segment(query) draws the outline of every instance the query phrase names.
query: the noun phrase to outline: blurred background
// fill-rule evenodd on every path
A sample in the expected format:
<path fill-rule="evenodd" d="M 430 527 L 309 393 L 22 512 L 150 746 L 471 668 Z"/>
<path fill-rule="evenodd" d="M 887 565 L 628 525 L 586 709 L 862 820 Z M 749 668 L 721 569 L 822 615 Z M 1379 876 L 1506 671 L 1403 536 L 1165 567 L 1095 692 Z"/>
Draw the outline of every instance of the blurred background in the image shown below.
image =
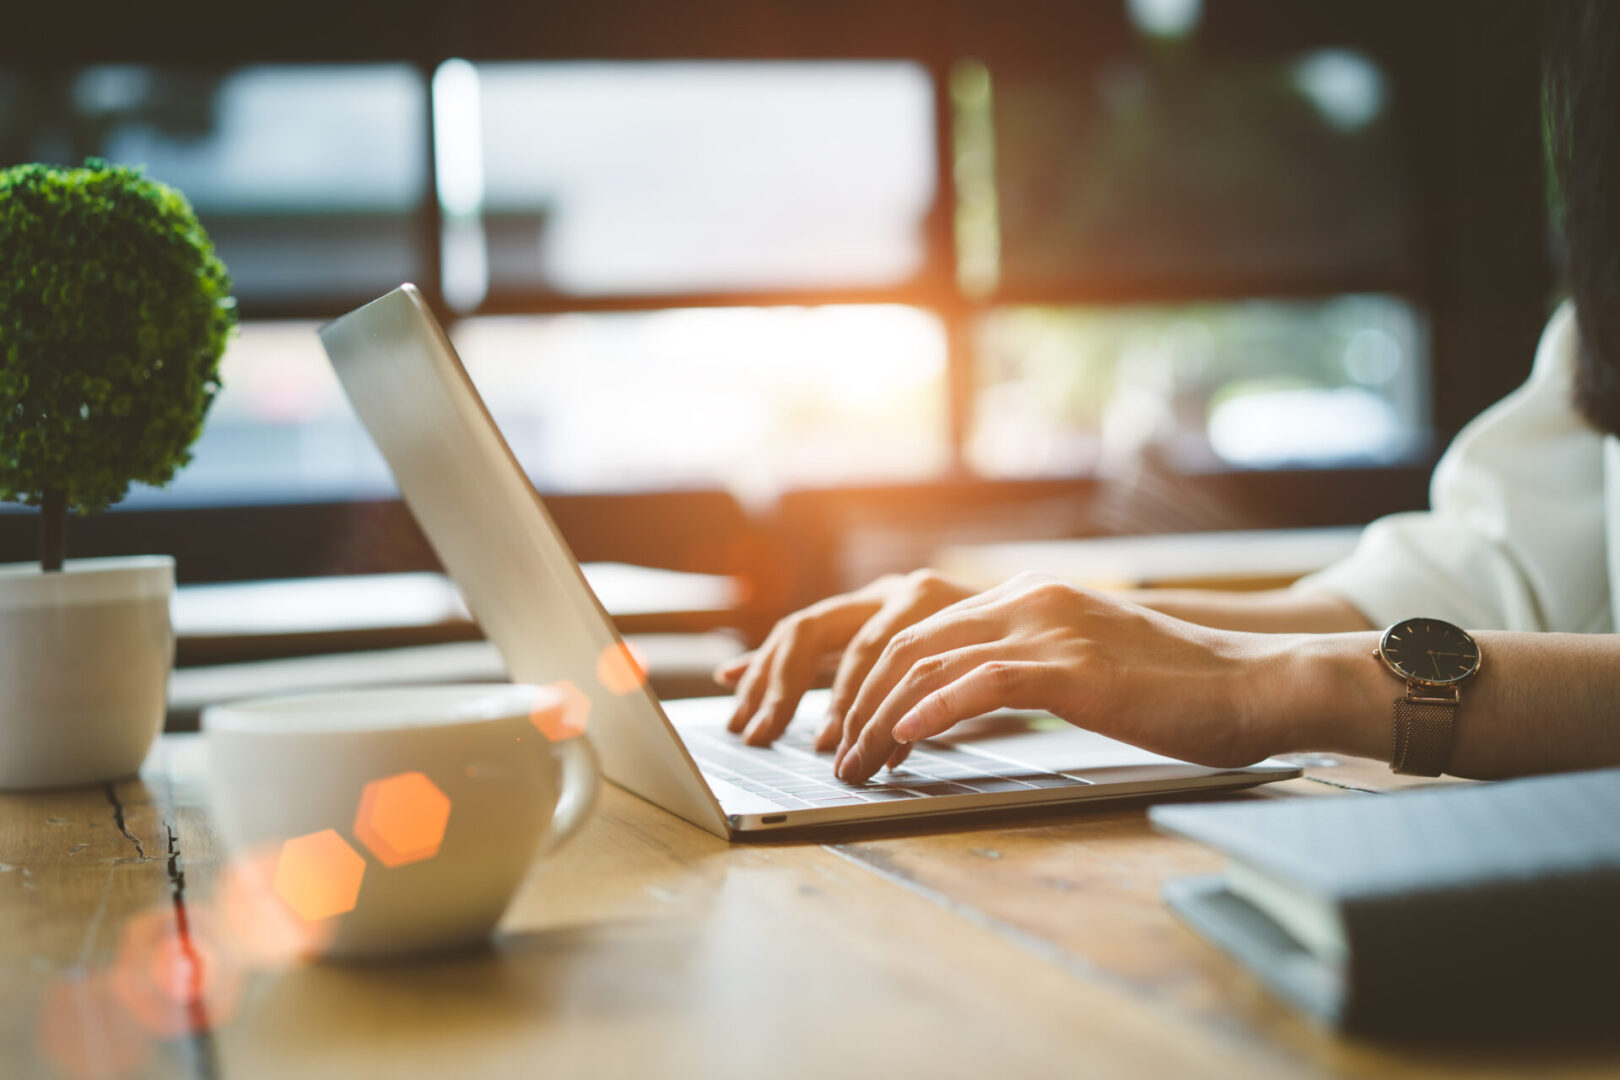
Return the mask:
<path fill-rule="evenodd" d="M 70 530 L 70 555 L 168 550 L 191 583 L 423 569 L 436 565 L 328 369 L 313 328 L 408 279 L 424 290 L 579 557 L 740 575 L 755 621 L 963 542 L 1354 523 L 1422 504 L 1433 455 L 1466 420 L 1521 381 L 1555 294 L 1538 106 L 1540 11 L 1528 0 L 735 0 L 339 4 L 289 0 L 275 5 L 43 6 L 9 14 L 0 49 L 0 162 L 78 162 L 90 154 L 139 165 L 188 193 L 234 276 L 243 322 L 195 460 L 167 490 L 135 489 L 122 507 Z M 0 562 L 33 557 L 32 516 L 0 513 Z"/>

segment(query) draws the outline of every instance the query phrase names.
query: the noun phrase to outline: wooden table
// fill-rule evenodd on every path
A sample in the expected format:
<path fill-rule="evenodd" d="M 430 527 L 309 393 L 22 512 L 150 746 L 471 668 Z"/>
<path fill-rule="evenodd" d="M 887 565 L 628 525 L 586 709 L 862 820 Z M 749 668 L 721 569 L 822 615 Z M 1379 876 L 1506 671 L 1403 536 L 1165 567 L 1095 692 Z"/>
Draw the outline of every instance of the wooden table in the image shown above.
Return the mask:
<path fill-rule="evenodd" d="M 1620 1059 L 1611 1051 L 1410 1051 L 1346 1041 L 1313 1028 L 1264 995 L 1255 982 L 1176 922 L 1158 896 L 1166 878 L 1214 869 L 1218 859 L 1192 843 L 1152 833 L 1139 803 L 931 832 L 885 828 L 814 843 L 728 845 L 611 786 L 583 835 L 531 875 L 488 951 L 382 966 L 315 965 L 249 976 L 233 999 L 188 1003 L 221 879 L 222 851 L 203 804 L 201 742 L 186 735 L 164 737 L 140 779 L 90 789 L 0 797 L 0 1062 L 5 1076 L 306 1077 L 802 1077 L 1113 1076 L 1185 1077 L 1618 1075 Z M 180 1013 L 203 1026 L 166 1039 L 147 1035 L 105 988 L 134 963 L 175 983 Z M 1234 798 L 1369 798 L 1407 781 L 1372 763 L 1350 763 Z M 140 960 L 138 944 L 158 933 L 180 944 L 161 964 Z"/>

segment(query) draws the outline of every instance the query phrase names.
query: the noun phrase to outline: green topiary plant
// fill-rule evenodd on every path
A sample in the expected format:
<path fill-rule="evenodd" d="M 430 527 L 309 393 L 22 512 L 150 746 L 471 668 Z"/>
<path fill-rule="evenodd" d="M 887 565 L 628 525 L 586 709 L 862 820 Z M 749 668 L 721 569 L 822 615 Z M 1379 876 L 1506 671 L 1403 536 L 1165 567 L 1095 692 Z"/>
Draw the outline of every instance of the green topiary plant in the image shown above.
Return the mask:
<path fill-rule="evenodd" d="M 133 169 L 90 158 L 82 169 L 23 164 L 0 172 L 0 499 L 41 507 L 40 556 L 44 570 L 61 569 L 67 511 L 94 512 L 122 499 L 133 481 L 162 486 L 186 463 L 218 387 L 218 362 L 237 320 L 228 273 L 183 195 Z"/>

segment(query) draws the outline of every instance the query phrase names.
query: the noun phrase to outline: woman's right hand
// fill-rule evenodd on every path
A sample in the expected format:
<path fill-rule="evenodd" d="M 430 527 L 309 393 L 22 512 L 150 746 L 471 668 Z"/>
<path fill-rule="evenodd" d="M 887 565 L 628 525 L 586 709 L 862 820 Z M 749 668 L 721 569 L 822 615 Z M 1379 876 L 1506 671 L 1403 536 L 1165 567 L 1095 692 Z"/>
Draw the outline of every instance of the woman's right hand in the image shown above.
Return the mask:
<path fill-rule="evenodd" d="M 820 752 L 836 749 L 843 734 L 843 719 L 866 678 L 895 634 L 971 595 L 973 591 L 929 570 L 920 570 L 907 575 L 888 575 L 852 592 L 828 598 L 780 620 L 759 648 L 723 664 L 714 671 L 717 683 L 736 689 L 736 708 L 727 729 L 741 734 L 749 745 L 767 746 L 785 730 L 825 660 L 841 653 L 833 686 L 829 713 L 815 744 Z"/>

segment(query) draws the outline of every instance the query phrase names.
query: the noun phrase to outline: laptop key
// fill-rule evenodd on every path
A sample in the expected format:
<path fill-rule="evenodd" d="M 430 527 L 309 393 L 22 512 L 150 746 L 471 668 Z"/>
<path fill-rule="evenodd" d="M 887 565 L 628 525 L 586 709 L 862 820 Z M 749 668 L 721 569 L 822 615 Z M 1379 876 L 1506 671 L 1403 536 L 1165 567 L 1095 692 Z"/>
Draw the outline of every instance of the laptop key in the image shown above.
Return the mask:
<path fill-rule="evenodd" d="M 828 790 L 827 784 L 805 780 L 797 782 L 785 782 L 779 785 L 772 785 L 775 789 L 791 794 L 801 794 L 822 792 Z"/>
<path fill-rule="evenodd" d="M 892 770 L 879 774 L 883 777 L 883 782 L 887 784 L 904 784 L 914 782 L 926 782 L 934 778 L 912 768 L 903 768 Z"/>
<path fill-rule="evenodd" d="M 1086 786 L 1090 782 L 1059 774 L 1020 775 L 1017 779 L 1030 786 L 1043 789 Z"/>
<path fill-rule="evenodd" d="M 1031 784 L 1010 778 L 990 777 L 981 777 L 960 781 L 962 785 L 983 793 L 1034 790 Z"/>
<path fill-rule="evenodd" d="M 933 778 L 943 780 L 963 780 L 986 775 L 987 770 L 980 768 L 971 768 L 959 766 L 952 764 L 936 766 L 926 762 L 918 771 Z"/>
<path fill-rule="evenodd" d="M 907 783 L 903 786 L 908 790 L 920 795 L 949 795 L 972 794 L 976 793 L 974 788 L 951 782 L 942 781 L 930 783 Z"/>

